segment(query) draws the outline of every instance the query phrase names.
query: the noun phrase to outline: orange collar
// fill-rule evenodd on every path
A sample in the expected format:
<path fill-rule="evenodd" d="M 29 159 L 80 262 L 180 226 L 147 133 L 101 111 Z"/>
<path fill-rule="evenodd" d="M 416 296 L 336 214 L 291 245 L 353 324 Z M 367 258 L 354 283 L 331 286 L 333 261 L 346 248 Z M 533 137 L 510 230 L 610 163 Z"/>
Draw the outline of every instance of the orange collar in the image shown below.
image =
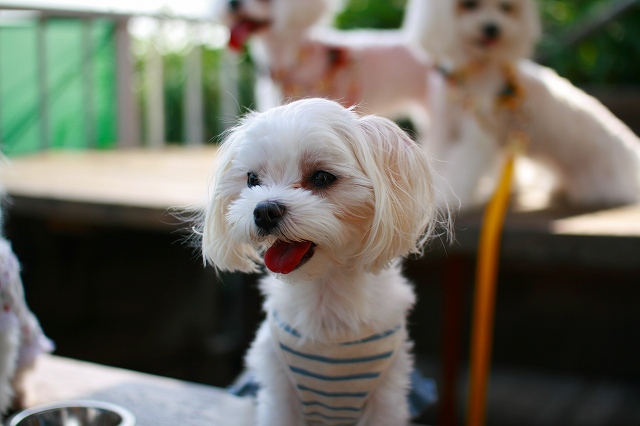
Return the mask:
<path fill-rule="evenodd" d="M 497 93 L 495 102 L 497 107 L 513 110 L 520 108 L 523 102 L 526 92 L 518 80 L 513 66 L 509 64 L 504 64 L 502 68 L 505 79 L 504 87 Z M 446 82 L 452 87 L 457 88 L 464 86 L 470 75 L 472 75 L 478 70 L 478 66 L 472 64 L 466 67 L 455 71 L 441 65 L 436 66 L 436 70 L 444 76 Z"/>

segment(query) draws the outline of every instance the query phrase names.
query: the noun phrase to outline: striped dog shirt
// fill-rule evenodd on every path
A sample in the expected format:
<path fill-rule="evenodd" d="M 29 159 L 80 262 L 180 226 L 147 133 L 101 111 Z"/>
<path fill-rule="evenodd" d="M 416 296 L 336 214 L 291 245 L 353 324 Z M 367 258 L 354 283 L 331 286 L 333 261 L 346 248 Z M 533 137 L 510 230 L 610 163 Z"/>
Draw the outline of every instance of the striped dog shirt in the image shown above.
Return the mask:
<path fill-rule="evenodd" d="M 300 396 L 302 408 L 307 425 L 340 426 L 355 425 L 361 416 L 369 396 L 379 383 L 385 371 L 391 364 L 403 341 L 402 325 L 379 333 L 372 331 L 363 333 L 362 336 L 339 342 L 319 342 L 306 339 L 295 329 L 281 320 L 273 311 L 269 316 L 271 330 L 278 351 Z"/>

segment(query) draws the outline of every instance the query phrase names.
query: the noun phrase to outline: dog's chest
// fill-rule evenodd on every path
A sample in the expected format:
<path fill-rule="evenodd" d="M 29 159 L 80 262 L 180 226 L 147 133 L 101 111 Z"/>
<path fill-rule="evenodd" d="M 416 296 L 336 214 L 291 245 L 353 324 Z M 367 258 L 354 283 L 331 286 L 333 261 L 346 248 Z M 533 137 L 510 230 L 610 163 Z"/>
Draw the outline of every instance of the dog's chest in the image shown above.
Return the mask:
<path fill-rule="evenodd" d="M 289 325 L 281 320 L 276 313 L 272 312 L 269 317 L 271 331 L 276 349 L 300 397 L 302 410 L 307 424 L 332 425 L 347 425 L 356 424 L 364 409 L 368 398 L 374 390 L 395 358 L 402 344 L 404 334 L 402 325 L 386 330 L 377 332 L 370 330 L 363 332 L 361 336 L 340 342 L 326 342 L 310 341 Z"/>
<path fill-rule="evenodd" d="M 464 138 L 465 126 L 465 119 L 471 118 L 485 132 L 494 136 L 496 143 L 503 145 L 509 131 L 521 130 L 526 125 L 527 118 L 523 107 L 525 94 L 522 85 L 516 77 L 513 68 L 508 65 L 496 72 L 481 76 L 462 72 L 460 76 L 453 74 L 445 74 L 446 83 L 440 87 L 446 92 L 446 101 L 449 106 L 448 116 L 457 118 L 449 121 L 449 139 L 457 139 Z"/>

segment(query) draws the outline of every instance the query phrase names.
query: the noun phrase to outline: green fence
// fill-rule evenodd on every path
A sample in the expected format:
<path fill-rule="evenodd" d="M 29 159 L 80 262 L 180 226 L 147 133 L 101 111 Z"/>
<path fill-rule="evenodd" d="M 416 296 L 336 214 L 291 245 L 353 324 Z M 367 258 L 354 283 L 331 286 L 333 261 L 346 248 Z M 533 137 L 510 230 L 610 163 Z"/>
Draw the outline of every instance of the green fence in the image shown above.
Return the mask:
<path fill-rule="evenodd" d="M 0 140 L 2 151 L 8 155 L 24 154 L 51 148 L 110 148 L 116 144 L 116 83 L 115 68 L 114 23 L 106 19 L 61 19 L 51 18 L 44 20 L 27 18 L 13 21 L 3 20 L 0 24 Z"/>

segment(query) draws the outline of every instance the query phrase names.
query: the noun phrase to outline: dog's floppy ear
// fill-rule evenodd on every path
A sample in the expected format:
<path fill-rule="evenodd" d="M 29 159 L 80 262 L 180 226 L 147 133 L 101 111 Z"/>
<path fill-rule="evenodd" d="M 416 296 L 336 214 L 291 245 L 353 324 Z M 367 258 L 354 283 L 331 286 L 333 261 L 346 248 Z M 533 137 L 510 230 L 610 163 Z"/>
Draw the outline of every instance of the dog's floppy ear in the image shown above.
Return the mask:
<path fill-rule="evenodd" d="M 528 0 L 524 2 L 522 11 L 523 19 L 522 37 L 520 39 L 520 45 L 518 51 L 519 57 L 527 58 L 532 56 L 537 43 L 541 37 L 542 33 L 540 14 L 536 0 Z"/>
<path fill-rule="evenodd" d="M 455 33 L 453 28 L 453 24 L 455 17 L 455 1 L 447 0 L 410 0 L 407 6 L 403 27 L 410 40 L 428 53 L 436 62 L 449 58 L 454 51 L 455 47 Z"/>
<path fill-rule="evenodd" d="M 242 124 L 229 133 L 217 153 L 216 163 L 208 189 L 207 200 L 201 224 L 202 242 L 201 248 L 204 260 L 212 264 L 219 270 L 250 272 L 258 272 L 259 255 L 251 245 L 234 242 L 230 237 L 227 221 L 227 213 L 230 205 L 238 196 L 238 184 L 230 171 L 232 169 L 237 145 L 244 136 L 244 126 Z M 247 123 L 246 117 L 243 123 Z"/>
<path fill-rule="evenodd" d="M 437 220 L 437 211 L 427 155 L 406 133 L 390 120 L 376 116 L 365 116 L 357 120 L 362 132 L 362 140 L 357 142 L 355 148 L 356 156 L 365 173 L 371 180 L 374 192 L 374 215 L 372 225 L 366 237 L 359 260 L 368 269 L 375 272 L 385 267 L 397 257 L 419 252 L 434 228 Z"/>

